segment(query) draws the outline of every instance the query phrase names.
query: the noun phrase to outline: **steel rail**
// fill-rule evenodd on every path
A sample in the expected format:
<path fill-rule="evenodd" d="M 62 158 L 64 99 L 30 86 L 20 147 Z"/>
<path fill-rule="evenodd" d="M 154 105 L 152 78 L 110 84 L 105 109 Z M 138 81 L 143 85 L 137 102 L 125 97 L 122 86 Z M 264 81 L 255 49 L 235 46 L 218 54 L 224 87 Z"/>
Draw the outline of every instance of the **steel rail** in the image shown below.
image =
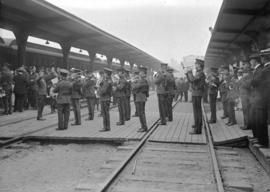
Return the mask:
<path fill-rule="evenodd" d="M 141 141 L 139 143 L 130 153 L 121 163 L 106 179 L 95 191 L 98 192 L 105 192 L 116 179 L 118 176 L 122 171 L 129 163 L 133 158 L 140 150 L 144 145 L 153 132 L 155 131 L 158 126 L 158 123 L 160 119 L 159 117 L 152 125 L 149 130 L 143 137 Z M 179 103 L 179 99 L 174 105 L 173 108 Z"/>
<path fill-rule="evenodd" d="M 207 116 L 204 108 L 203 101 L 202 102 L 202 107 L 204 123 L 205 126 L 204 127 L 206 132 L 206 136 L 208 141 L 209 150 L 211 155 L 211 158 L 213 169 L 214 174 L 217 185 L 218 192 L 224 192 L 224 188 L 220 171 L 218 164 L 217 158 L 214 147 L 213 143 L 213 139 L 211 129 L 210 131 L 209 125 L 207 121 Z"/>

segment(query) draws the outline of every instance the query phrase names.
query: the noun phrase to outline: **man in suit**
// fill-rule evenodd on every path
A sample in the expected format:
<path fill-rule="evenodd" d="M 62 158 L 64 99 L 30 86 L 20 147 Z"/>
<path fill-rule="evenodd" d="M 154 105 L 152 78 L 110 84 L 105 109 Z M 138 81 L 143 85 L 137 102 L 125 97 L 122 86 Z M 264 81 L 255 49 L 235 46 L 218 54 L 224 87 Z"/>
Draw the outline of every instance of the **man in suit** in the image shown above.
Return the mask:
<path fill-rule="evenodd" d="M 68 71 L 64 69 L 60 69 L 59 71 L 60 73 L 60 80 L 56 85 L 56 86 L 53 91 L 53 92 L 58 93 L 57 98 L 58 119 L 58 128 L 55 130 L 64 130 L 68 128 L 68 124 L 70 115 L 70 106 L 72 90 L 72 84 L 71 82 L 67 80 L 67 77 L 69 72 Z"/>
<path fill-rule="evenodd" d="M 240 95 L 243 112 L 244 122 L 244 126 L 240 127 L 242 130 L 250 129 L 249 123 L 250 105 L 251 86 L 252 76 L 253 74 L 249 63 L 247 62 L 245 62 L 243 66 L 244 66 L 243 73 L 243 77 L 238 81 L 239 93 Z"/>
<path fill-rule="evenodd" d="M 167 69 L 168 64 L 164 63 L 161 63 L 161 68 L 158 72 L 154 77 L 154 82 L 156 85 L 156 90 L 158 98 L 159 111 L 160 117 L 161 122 L 159 123 L 162 125 L 166 125 L 166 120 L 167 102 L 168 95 L 167 84 L 167 78 L 168 74 Z"/>
<path fill-rule="evenodd" d="M 94 115 L 95 101 L 96 100 L 95 95 L 95 90 L 96 80 L 93 74 L 89 74 L 91 75 L 88 75 L 86 81 L 84 83 L 82 88 L 83 92 L 83 96 L 86 98 L 88 110 L 88 118 L 84 120 L 92 120 L 94 119 Z"/>
<path fill-rule="evenodd" d="M 43 110 L 45 105 L 45 101 L 48 94 L 47 91 L 47 82 L 56 77 L 57 77 L 57 74 L 53 66 L 51 70 L 48 74 L 45 74 L 44 70 L 40 70 L 39 73 L 37 80 L 37 116 L 37 120 L 41 121 L 46 120 L 46 119 L 42 117 L 43 115 Z"/>
<path fill-rule="evenodd" d="M 80 100 L 82 97 L 82 84 L 81 79 L 79 74 L 75 74 L 72 80 L 72 93 L 71 98 L 73 110 L 74 115 L 75 119 L 75 123 L 70 124 L 72 125 L 81 125 L 81 119 L 80 104 Z"/>
<path fill-rule="evenodd" d="M 173 70 L 172 68 L 168 68 L 167 70 L 168 74 L 167 87 L 168 91 L 167 108 L 167 113 L 168 121 L 173 121 L 173 109 L 172 107 L 173 99 L 175 96 L 176 90 L 176 86 L 175 79 L 173 74 Z"/>
<path fill-rule="evenodd" d="M 135 104 L 138 111 L 139 121 L 140 119 L 141 128 L 137 131 L 139 132 L 143 132 L 147 131 L 147 125 L 145 113 L 145 102 L 147 101 L 147 97 L 149 94 L 149 85 L 146 79 L 147 69 L 146 67 L 142 67 L 142 66 L 138 69 L 140 70 L 138 80 L 134 81 L 132 84 L 132 89 L 134 92 L 136 96 Z"/>
<path fill-rule="evenodd" d="M 251 104 L 253 109 L 252 110 L 254 118 L 254 123 L 252 124 L 254 131 L 254 137 L 258 139 L 254 140 L 254 144 L 255 142 L 257 147 L 268 147 L 269 145 L 268 135 L 267 116 L 268 107 L 270 90 L 269 86 L 270 80 L 269 76 L 270 72 L 270 53 L 269 49 L 265 50 L 262 50 L 260 53 L 262 59 L 262 64 L 258 64 L 254 67 L 253 78 L 251 82 L 252 87 L 254 90 L 252 95 Z"/>
<path fill-rule="evenodd" d="M 4 105 L 4 110 L 3 114 L 8 115 L 8 114 L 12 114 L 12 91 L 13 75 L 11 71 L 10 70 L 10 65 L 8 63 L 4 63 L 4 64 L 2 68 L 2 72 L 0 74 L 0 87 L 1 85 L 3 90 L 5 94 L 5 96 L 3 97 Z"/>
<path fill-rule="evenodd" d="M 201 101 L 204 93 L 205 81 L 205 75 L 203 71 L 204 65 L 204 61 L 200 59 L 196 59 L 195 64 L 196 69 L 196 73 L 193 77 L 192 71 L 187 71 L 186 73 L 188 81 L 191 83 L 192 90 L 192 94 L 193 112 L 195 125 L 193 126 L 193 130 L 189 133 L 192 134 L 201 134 L 202 128 L 202 112 Z"/>
<path fill-rule="evenodd" d="M 217 68 L 211 68 L 211 73 L 208 77 L 207 79 L 208 85 L 208 90 L 210 106 L 211 113 L 211 117 L 209 122 L 207 123 L 216 123 L 216 103 L 218 90 L 219 84 L 219 80 L 217 70 Z"/>
<path fill-rule="evenodd" d="M 117 100 L 119 115 L 119 122 L 117 122 L 117 125 L 120 126 L 125 124 L 126 117 L 125 116 L 125 97 L 126 85 L 126 81 L 124 77 L 124 69 L 122 68 L 118 68 L 118 74 L 119 78 L 116 83 L 115 81 L 113 84 L 113 90 L 115 94 L 115 96 Z"/>
<path fill-rule="evenodd" d="M 24 108 L 24 104 L 26 97 L 29 84 L 29 79 L 28 75 L 26 71 L 23 67 L 21 67 L 15 71 L 14 81 L 14 85 L 15 101 L 15 107 L 14 111 L 17 111 L 22 112 Z"/>
<path fill-rule="evenodd" d="M 108 68 L 104 68 L 104 72 L 103 70 L 100 74 L 102 78 L 102 80 L 98 86 L 100 87 L 100 98 L 101 108 L 103 119 L 103 129 L 100 130 L 101 132 L 110 131 L 110 113 L 109 115 L 110 104 L 112 93 L 112 82 L 111 78 L 112 70 Z"/>
<path fill-rule="evenodd" d="M 223 108 L 223 117 L 222 115 L 221 119 L 224 119 L 228 117 L 228 109 L 227 96 L 228 92 L 227 85 L 228 81 L 229 73 L 228 69 L 226 67 L 222 67 L 220 72 L 220 83 L 219 87 L 221 98 L 221 100 Z"/>

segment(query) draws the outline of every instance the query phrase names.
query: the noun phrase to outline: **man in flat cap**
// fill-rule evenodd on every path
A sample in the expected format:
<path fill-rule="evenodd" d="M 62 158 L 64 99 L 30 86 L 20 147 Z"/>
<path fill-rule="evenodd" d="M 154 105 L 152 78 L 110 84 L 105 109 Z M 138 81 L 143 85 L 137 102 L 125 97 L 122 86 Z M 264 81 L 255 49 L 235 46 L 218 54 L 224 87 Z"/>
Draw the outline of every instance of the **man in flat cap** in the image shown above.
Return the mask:
<path fill-rule="evenodd" d="M 69 73 L 66 69 L 61 69 L 59 70 L 60 74 L 60 80 L 56 85 L 56 86 L 53 91 L 53 92 L 58 93 L 57 98 L 58 119 L 58 128 L 55 130 L 64 130 L 68 128 L 68 124 L 70 115 L 70 106 L 72 90 L 72 84 L 67 78 L 67 77 Z"/>
<path fill-rule="evenodd" d="M 211 68 L 211 70 L 210 74 L 207 79 L 208 89 L 209 100 L 211 113 L 211 117 L 209 122 L 207 123 L 216 123 L 216 102 L 218 90 L 219 84 L 218 72 L 216 71 L 219 69 L 215 68 Z"/>
<path fill-rule="evenodd" d="M 187 78 L 191 84 L 192 90 L 192 94 L 193 112 L 195 124 L 193 127 L 193 130 L 189 133 L 192 134 L 201 134 L 202 128 L 202 114 L 201 101 L 204 93 L 205 81 L 205 75 L 203 71 L 204 65 L 204 61 L 200 59 L 196 59 L 195 63 L 196 73 L 194 77 L 191 70 L 186 72 Z"/>
<path fill-rule="evenodd" d="M 124 70 L 121 66 L 121 68 L 118 68 L 117 70 L 119 78 L 116 82 L 113 82 L 113 90 L 115 94 L 115 96 L 117 100 L 119 115 L 119 122 L 117 122 L 117 125 L 120 126 L 125 124 L 126 117 L 125 116 L 125 95 L 126 81 L 124 77 Z"/>
<path fill-rule="evenodd" d="M 112 80 L 111 78 L 112 70 L 108 68 L 104 68 L 104 71 L 100 73 L 102 80 L 99 85 L 100 89 L 100 95 L 101 111 L 103 119 L 103 129 L 100 130 L 101 132 L 106 131 L 110 131 L 110 113 L 109 115 L 110 104 L 112 93 Z"/>
<path fill-rule="evenodd" d="M 138 69 L 140 70 L 139 74 L 139 78 L 138 80 L 133 82 L 132 85 L 132 89 L 134 92 L 136 96 L 134 97 L 136 98 L 135 103 L 137 110 L 139 118 L 141 124 L 141 128 L 137 131 L 140 132 L 148 131 L 147 130 L 147 125 L 145 113 L 145 103 L 149 94 L 149 85 L 146 79 L 147 69 L 147 68 L 142 66 Z"/>
<path fill-rule="evenodd" d="M 167 87 L 168 91 L 167 108 L 167 113 L 168 121 L 173 121 L 173 110 L 172 106 L 173 100 L 175 96 L 176 92 L 176 84 L 175 79 L 173 73 L 174 70 L 173 69 L 168 67 L 167 71 L 168 73 Z"/>
<path fill-rule="evenodd" d="M 164 63 L 161 63 L 161 67 L 157 74 L 154 76 L 153 80 L 156 85 L 156 90 L 158 98 L 159 111 L 160 117 L 160 124 L 162 125 L 166 125 L 166 121 L 167 103 L 167 95 L 168 97 L 167 82 L 168 75 L 167 68 L 168 64 Z"/>

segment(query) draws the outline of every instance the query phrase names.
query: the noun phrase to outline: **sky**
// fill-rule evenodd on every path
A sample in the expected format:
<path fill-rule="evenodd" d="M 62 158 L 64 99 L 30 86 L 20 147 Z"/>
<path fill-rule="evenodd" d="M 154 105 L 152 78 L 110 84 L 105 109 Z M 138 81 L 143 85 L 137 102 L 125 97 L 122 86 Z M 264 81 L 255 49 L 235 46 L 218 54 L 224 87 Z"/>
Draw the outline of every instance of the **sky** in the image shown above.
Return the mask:
<path fill-rule="evenodd" d="M 155 57 L 165 62 L 170 62 L 171 59 L 178 61 L 182 60 L 182 57 L 188 55 L 204 55 L 211 36 L 209 31 L 209 27 L 214 26 L 222 1 L 223 0 L 74 0 L 46 0 L 49 2 L 81 18 L 103 30 L 121 39 L 122 39 Z"/>

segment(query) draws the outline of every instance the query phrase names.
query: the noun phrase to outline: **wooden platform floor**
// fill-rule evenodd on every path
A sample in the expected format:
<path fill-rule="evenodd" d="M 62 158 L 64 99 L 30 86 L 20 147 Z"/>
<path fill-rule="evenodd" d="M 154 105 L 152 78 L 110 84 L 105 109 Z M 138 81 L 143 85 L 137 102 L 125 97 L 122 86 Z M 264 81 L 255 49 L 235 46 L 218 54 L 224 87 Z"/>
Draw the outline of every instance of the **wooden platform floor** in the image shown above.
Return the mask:
<path fill-rule="evenodd" d="M 111 119 L 111 132 L 99 132 L 99 130 L 103 128 L 103 117 L 97 117 L 98 112 L 95 113 L 95 119 L 92 121 L 84 121 L 87 117 L 88 112 L 86 108 L 81 109 L 82 119 L 82 125 L 78 126 L 73 126 L 69 125 L 69 129 L 62 131 L 56 131 L 57 125 L 57 113 L 53 114 L 47 115 L 45 121 L 38 121 L 35 119 L 30 119 L 0 127 L 0 137 L 5 138 L 15 137 L 27 133 L 41 129 L 41 131 L 36 132 L 27 137 L 37 138 L 42 139 L 59 139 L 90 140 L 103 141 L 118 140 L 137 140 L 141 138 L 145 134 L 136 132 L 140 128 L 139 117 L 132 117 L 130 121 L 127 121 L 125 125 L 121 126 L 116 126 L 119 117 L 117 108 L 111 109 L 110 113 Z M 157 98 L 156 94 L 151 94 L 146 105 L 146 110 L 147 120 L 148 126 L 151 126 L 159 117 L 158 113 Z M 134 114 L 134 103 L 131 103 L 131 114 Z M 74 118 L 73 112 L 71 111 L 70 119 L 71 118 L 70 124 L 72 123 Z"/>
<path fill-rule="evenodd" d="M 181 102 L 175 107 L 174 112 L 174 118 L 173 122 L 168 122 L 166 126 L 159 126 L 155 132 L 150 138 L 150 141 L 155 142 L 179 143 L 196 144 L 206 144 L 206 138 L 204 129 L 202 130 L 202 134 L 198 135 L 190 135 L 189 133 L 192 129 L 192 125 L 194 124 L 194 120 L 192 110 L 192 104 L 190 103 Z"/>
<path fill-rule="evenodd" d="M 217 123 L 213 124 L 210 124 L 210 128 L 213 136 L 214 144 L 216 145 L 229 144 L 234 142 L 238 142 L 247 139 L 248 136 L 252 136 L 252 134 L 251 130 L 244 130 L 240 129 L 240 126 L 243 126 L 243 118 L 242 111 L 236 111 L 236 114 L 237 124 L 233 126 L 227 126 L 226 124 L 228 120 L 229 119 L 221 119 L 222 114 L 223 116 L 223 111 L 219 110 L 218 112 L 217 110 Z M 207 116 L 209 120 L 210 118 L 210 114 L 208 111 Z"/>

